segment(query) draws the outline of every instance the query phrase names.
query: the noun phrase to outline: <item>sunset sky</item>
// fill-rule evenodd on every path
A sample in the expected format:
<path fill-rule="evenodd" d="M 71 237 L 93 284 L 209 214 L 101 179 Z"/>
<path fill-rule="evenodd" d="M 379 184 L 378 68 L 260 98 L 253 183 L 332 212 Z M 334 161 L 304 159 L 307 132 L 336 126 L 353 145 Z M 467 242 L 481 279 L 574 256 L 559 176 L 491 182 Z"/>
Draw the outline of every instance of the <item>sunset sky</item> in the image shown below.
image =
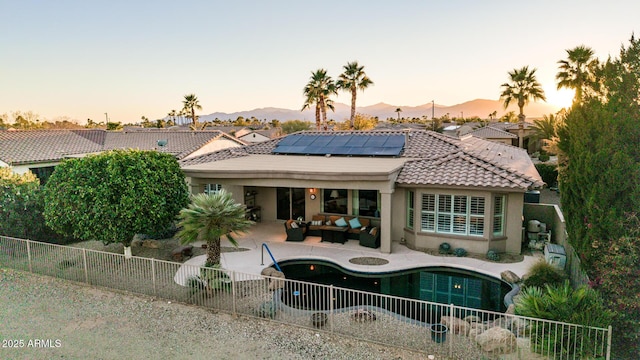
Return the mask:
<path fill-rule="evenodd" d="M 152 120 L 164 117 L 171 109 L 180 110 L 184 94 L 196 93 L 203 108 L 200 114 L 241 111 L 264 107 L 299 109 L 303 103 L 302 90 L 312 71 L 324 67 L 335 79 L 347 62 L 357 60 L 376 84 L 357 97 L 359 107 L 382 102 L 399 106 L 414 106 L 430 103 L 453 105 L 478 98 L 498 100 L 501 84 L 507 81 L 507 71 L 527 65 L 535 68 L 551 104 L 562 105 L 562 95 L 556 92 L 557 61 L 566 58 L 565 50 L 582 44 L 592 47 L 600 59 L 618 55 L 621 45 L 627 46 L 631 33 L 640 31 L 640 1 L 442 1 L 434 4 L 430 1 L 241 1 L 120 1 L 67 1 L 0 0 L 0 114 L 31 110 L 48 121 L 64 115 L 83 123 L 89 118 L 97 122 L 104 121 L 106 112 L 112 122 L 138 122 L 143 115 Z M 350 96 L 342 93 L 335 101 L 350 103 Z"/>

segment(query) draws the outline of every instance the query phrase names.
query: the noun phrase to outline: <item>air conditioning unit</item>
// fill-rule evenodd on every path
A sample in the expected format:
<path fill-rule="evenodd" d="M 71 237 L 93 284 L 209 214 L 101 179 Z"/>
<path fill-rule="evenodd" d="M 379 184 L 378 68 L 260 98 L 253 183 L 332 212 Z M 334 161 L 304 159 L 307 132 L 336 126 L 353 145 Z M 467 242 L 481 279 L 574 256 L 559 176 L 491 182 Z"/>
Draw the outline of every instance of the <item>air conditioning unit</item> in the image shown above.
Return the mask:
<path fill-rule="evenodd" d="M 564 270 L 566 263 L 566 253 L 564 247 L 560 245 L 554 244 L 547 244 L 544 248 L 544 257 L 546 262 L 554 266 L 560 270 Z"/>

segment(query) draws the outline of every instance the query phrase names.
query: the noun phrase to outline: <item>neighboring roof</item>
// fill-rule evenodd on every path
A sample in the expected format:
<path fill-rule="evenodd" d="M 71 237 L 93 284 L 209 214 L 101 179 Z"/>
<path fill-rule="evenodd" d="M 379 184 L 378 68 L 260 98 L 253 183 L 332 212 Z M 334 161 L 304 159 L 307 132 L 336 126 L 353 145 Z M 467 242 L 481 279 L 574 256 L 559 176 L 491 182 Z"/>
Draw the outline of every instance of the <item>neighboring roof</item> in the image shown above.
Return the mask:
<path fill-rule="evenodd" d="M 519 137 L 512 133 L 490 126 L 486 126 L 472 131 L 467 133 L 467 134 L 475 136 L 486 139 L 511 139 Z"/>
<path fill-rule="evenodd" d="M 492 123 L 488 125 L 488 126 L 502 130 L 506 131 L 513 130 L 518 130 L 519 128 L 519 124 L 521 123 L 511 123 L 495 122 L 497 123 Z M 534 127 L 534 124 L 525 121 L 523 124 L 523 128 L 526 129 L 530 129 L 528 128 Z"/>
<path fill-rule="evenodd" d="M 227 149 L 181 161 L 182 168 L 187 172 L 206 172 L 242 176 L 251 173 L 253 177 L 274 172 L 311 171 L 320 169 L 324 172 L 339 173 L 331 170 L 330 164 L 342 165 L 347 164 L 357 170 L 366 158 L 366 164 L 362 168 L 376 169 L 377 164 L 384 167 L 389 159 L 395 164 L 404 163 L 396 181 L 398 184 L 415 185 L 459 185 L 457 186 L 527 189 L 531 187 L 540 187 L 544 184 L 526 151 L 512 146 L 492 142 L 472 136 L 457 138 L 430 131 L 418 130 L 387 130 L 381 131 L 358 132 L 354 131 L 330 132 L 313 131 L 296 133 L 317 136 L 343 134 L 349 135 L 355 133 L 373 136 L 380 134 L 404 134 L 407 138 L 403 153 L 397 158 L 323 156 L 277 155 L 272 153 L 281 138 L 237 148 Z M 313 165 L 327 163 L 319 168 Z M 349 171 L 350 166 L 343 171 Z"/>
<path fill-rule="evenodd" d="M 116 149 L 127 149 L 156 150 L 169 153 L 181 159 L 214 140 L 224 138 L 244 146 L 244 143 L 217 130 L 193 131 L 159 129 L 155 130 L 123 132 L 88 129 L 86 130 L 34 130 L 0 131 L 0 160 L 10 165 L 28 164 L 60 161 L 65 158 L 78 155 Z M 158 146 L 158 140 L 166 140 L 166 146 Z"/>

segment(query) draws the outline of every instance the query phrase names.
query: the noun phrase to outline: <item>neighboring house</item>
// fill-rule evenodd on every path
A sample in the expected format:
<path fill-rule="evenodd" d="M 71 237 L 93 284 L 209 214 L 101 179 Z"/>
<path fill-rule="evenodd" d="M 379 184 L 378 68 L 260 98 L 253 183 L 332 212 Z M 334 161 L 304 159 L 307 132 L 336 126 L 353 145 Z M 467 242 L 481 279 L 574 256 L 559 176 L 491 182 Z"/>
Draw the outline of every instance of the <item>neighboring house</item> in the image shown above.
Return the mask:
<path fill-rule="evenodd" d="M 53 171 L 54 167 L 66 158 L 83 156 L 87 154 L 116 149 L 128 149 L 155 150 L 172 154 L 179 160 L 197 156 L 231 147 L 238 147 L 246 144 L 219 131 L 195 131 L 149 129 L 142 131 L 109 131 L 97 129 L 82 130 L 32 130 L 0 131 L 0 167 L 11 166 L 16 173 L 24 173 L 30 170 L 42 179 L 46 179 Z"/>
<path fill-rule="evenodd" d="M 535 137 L 535 131 L 534 124 L 526 121 L 521 123 L 504 123 L 498 122 L 489 124 L 489 126 L 512 134 L 517 137 L 512 141 L 512 145 L 525 149 L 530 153 L 533 153 L 540 150 L 540 142 Z"/>
<path fill-rule="evenodd" d="M 491 141 L 500 143 L 508 145 L 514 145 L 514 141 L 517 145 L 518 136 L 517 135 L 491 126 L 487 126 L 468 132 L 467 134 L 471 135 Z"/>
<path fill-rule="evenodd" d="M 280 136 L 281 132 L 278 128 L 274 129 L 264 130 L 253 130 L 249 128 L 245 128 L 240 130 L 235 133 L 235 137 L 247 143 L 251 143 L 262 142 L 270 140 Z"/>
<path fill-rule="evenodd" d="M 392 241 L 403 241 L 412 249 L 436 249 L 443 241 L 475 253 L 486 253 L 489 249 L 516 254 L 521 253 L 524 193 L 531 189 L 542 187 L 543 183 L 530 158 L 524 150 L 470 136 L 455 138 L 431 131 L 406 129 L 381 131 L 300 132 L 269 141 L 221 151 L 180 161 L 194 193 L 213 188 L 223 188 L 233 193 L 235 199 L 261 211 L 261 221 L 273 221 L 302 218 L 310 221 L 315 214 L 334 214 L 364 217 L 381 228 L 381 252 L 390 253 Z"/>

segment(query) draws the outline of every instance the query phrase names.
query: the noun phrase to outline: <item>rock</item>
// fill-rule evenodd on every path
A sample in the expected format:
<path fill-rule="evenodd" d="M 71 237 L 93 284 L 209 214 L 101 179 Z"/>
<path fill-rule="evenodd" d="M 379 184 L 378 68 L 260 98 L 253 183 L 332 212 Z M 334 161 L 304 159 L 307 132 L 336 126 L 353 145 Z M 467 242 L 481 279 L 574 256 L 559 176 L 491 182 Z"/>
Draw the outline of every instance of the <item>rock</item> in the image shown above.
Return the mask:
<path fill-rule="evenodd" d="M 150 240 L 146 240 L 142 241 L 142 247 L 150 248 L 154 249 L 158 249 L 162 246 L 160 246 L 160 242 L 156 240 L 148 239 Z"/>
<path fill-rule="evenodd" d="M 510 304 L 507 309 L 505 313 L 506 314 L 511 315 L 515 315 L 515 306 L 514 304 Z"/>
<path fill-rule="evenodd" d="M 182 246 L 175 248 L 172 252 L 172 257 L 174 261 L 183 261 L 185 257 L 189 257 L 193 256 L 193 246 L 191 245 L 184 245 L 186 246 Z"/>
<path fill-rule="evenodd" d="M 268 286 L 268 290 L 274 290 L 284 288 L 284 284 L 285 282 L 280 279 L 285 279 L 285 274 L 277 270 L 271 274 L 270 277 L 271 277 Z"/>
<path fill-rule="evenodd" d="M 464 335 L 466 336 L 468 334 L 470 327 L 469 323 L 459 318 L 451 316 L 442 316 L 440 323 L 446 325 L 451 333 Z"/>
<path fill-rule="evenodd" d="M 351 318 L 353 321 L 360 322 L 372 322 L 376 320 L 376 315 L 372 312 L 368 310 L 363 309 L 359 309 L 357 310 L 351 314 Z"/>
<path fill-rule="evenodd" d="M 474 323 L 478 323 L 482 322 L 481 318 L 477 316 L 474 315 L 470 315 L 466 317 L 463 320 L 471 324 Z"/>
<path fill-rule="evenodd" d="M 511 320 L 508 318 L 504 317 L 500 317 L 493 320 L 494 321 L 488 323 L 489 328 L 490 327 L 498 327 L 506 329 L 510 329 L 511 324 Z"/>
<path fill-rule="evenodd" d="M 506 329 L 498 327 L 493 327 L 476 336 L 475 340 L 479 344 L 483 351 L 495 354 L 508 354 L 514 352 L 517 347 L 517 340 L 515 335 L 510 331 Z"/>
<path fill-rule="evenodd" d="M 486 331 L 487 327 L 485 325 L 478 323 L 472 323 L 469 330 L 468 337 L 475 339 L 476 336 L 479 335 L 485 331 Z"/>
<path fill-rule="evenodd" d="M 509 270 L 508 270 L 501 272 L 501 279 L 511 284 L 520 283 L 521 279 L 518 275 Z"/>
<path fill-rule="evenodd" d="M 529 325 L 527 320 L 518 318 L 514 318 L 512 322 L 511 321 L 511 326 L 510 330 L 517 336 L 519 337 L 523 336 L 527 336 Z"/>
<path fill-rule="evenodd" d="M 277 270 L 271 267 L 266 267 L 268 268 L 264 268 L 261 272 L 261 275 L 266 276 L 272 276 L 273 273 L 277 272 Z"/>

